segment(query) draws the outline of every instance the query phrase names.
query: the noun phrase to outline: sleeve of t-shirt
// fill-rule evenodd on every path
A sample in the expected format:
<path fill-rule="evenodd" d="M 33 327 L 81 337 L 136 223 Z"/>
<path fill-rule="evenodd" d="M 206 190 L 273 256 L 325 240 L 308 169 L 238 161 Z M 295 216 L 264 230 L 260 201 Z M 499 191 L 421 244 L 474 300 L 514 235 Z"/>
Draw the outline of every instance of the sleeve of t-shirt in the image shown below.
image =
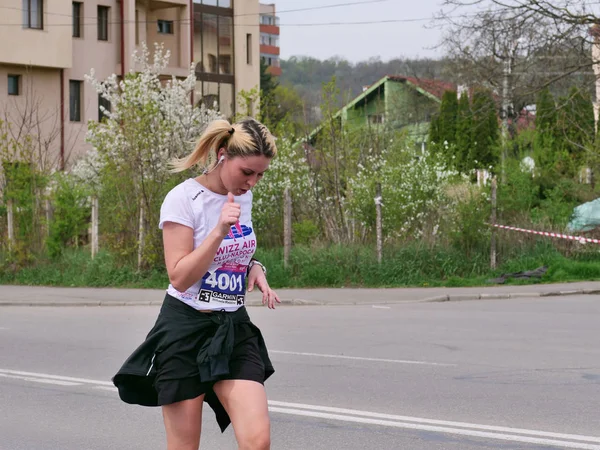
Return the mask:
<path fill-rule="evenodd" d="M 179 185 L 174 188 L 166 195 L 161 207 L 160 213 L 159 228 L 162 229 L 165 222 L 172 222 L 184 225 L 194 229 L 194 217 L 189 197 L 187 196 L 183 185 Z"/>

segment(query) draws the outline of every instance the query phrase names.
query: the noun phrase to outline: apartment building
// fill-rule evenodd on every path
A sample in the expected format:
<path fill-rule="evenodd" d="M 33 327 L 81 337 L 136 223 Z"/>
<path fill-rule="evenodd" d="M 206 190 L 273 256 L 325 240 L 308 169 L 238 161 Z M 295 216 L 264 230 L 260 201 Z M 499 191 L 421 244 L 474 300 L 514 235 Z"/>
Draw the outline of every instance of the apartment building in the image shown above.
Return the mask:
<path fill-rule="evenodd" d="M 260 55 L 263 62 L 268 66 L 268 70 L 272 75 L 277 76 L 281 75 L 282 71 L 280 65 L 280 46 L 279 42 L 280 34 L 279 19 L 276 14 L 276 8 L 275 4 L 260 4 Z"/>
<path fill-rule="evenodd" d="M 171 55 L 164 77 L 186 77 L 194 61 L 198 80 L 194 103 L 216 101 L 224 115 L 232 115 L 236 110 L 235 98 L 241 90 L 249 90 L 259 85 L 260 78 L 258 32 L 259 0 L 92 0 L 78 1 L 56 0 L 5 0 L 0 7 L 5 25 L 0 27 L 0 65 L 0 120 L 6 120 L 13 124 L 13 130 L 25 130 L 38 144 L 46 165 L 65 169 L 89 148 L 84 139 L 88 121 L 101 119 L 100 105 L 104 102 L 84 78 L 93 68 L 97 79 L 104 79 L 115 73 L 121 77 L 130 71 L 138 70 L 131 55 L 145 42 L 151 50 L 156 42 L 162 42 Z"/>

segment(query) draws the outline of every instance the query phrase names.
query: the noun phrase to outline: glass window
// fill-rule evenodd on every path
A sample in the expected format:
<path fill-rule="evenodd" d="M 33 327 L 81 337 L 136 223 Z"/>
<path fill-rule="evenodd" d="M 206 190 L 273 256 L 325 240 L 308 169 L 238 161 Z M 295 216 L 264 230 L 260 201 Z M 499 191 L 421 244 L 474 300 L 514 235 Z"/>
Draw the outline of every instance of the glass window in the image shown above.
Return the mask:
<path fill-rule="evenodd" d="M 98 25 L 98 40 L 108 41 L 108 29 L 109 11 L 109 7 L 99 5 L 97 8 L 98 22 L 97 27 Z"/>
<path fill-rule="evenodd" d="M 23 24 L 25 28 L 39 29 L 43 29 L 43 4 L 44 0 L 22 0 L 23 20 Z"/>
<path fill-rule="evenodd" d="M 157 21 L 158 27 L 158 33 L 161 34 L 174 34 L 173 29 L 173 21 L 163 20 L 159 20 Z"/>
<path fill-rule="evenodd" d="M 219 108 L 219 83 L 213 82 L 203 82 L 202 95 L 201 102 L 208 108 L 212 109 Z"/>
<path fill-rule="evenodd" d="M 205 72 L 213 73 L 217 73 L 217 60 L 218 50 L 217 29 L 218 23 L 217 16 L 213 14 L 208 14 L 202 13 L 202 67 Z"/>
<path fill-rule="evenodd" d="M 233 57 L 233 21 L 232 17 L 222 16 L 218 16 L 218 22 L 218 52 L 219 74 L 233 74 L 233 69 L 232 65 Z"/>
<path fill-rule="evenodd" d="M 77 37 L 77 38 L 81 37 L 81 30 L 82 4 L 81 2 L 73 2 L 72 5 L 72 37 Z"/>
<path fill-rule="evenodd" d="M 234 103 L 235 99 L 233 87 L 233 84 L 221 83 L 220 86 L 220 101 L 219 103 L 220 107 L 220 111 L 223 116 L 227 118 L 231 118 L 234 113 Z"/>
<path fill-rule="evenodd" d="M 8 75 L 8 95 L 19 95 L 20 75 Z"/>
<path fill-rule="evenodd" d="M 247 64 L 252 64 L 252 34 L 248 33 L 246 36 L 246 42 Z"/>
<path fill-rule="evenodd" d="M 78 80 L 69 80 L 69 97 L 70 101 L 69 103 L 70 121 L 75 122 L 81 122 L 81 90 L 82 82 Z"/>

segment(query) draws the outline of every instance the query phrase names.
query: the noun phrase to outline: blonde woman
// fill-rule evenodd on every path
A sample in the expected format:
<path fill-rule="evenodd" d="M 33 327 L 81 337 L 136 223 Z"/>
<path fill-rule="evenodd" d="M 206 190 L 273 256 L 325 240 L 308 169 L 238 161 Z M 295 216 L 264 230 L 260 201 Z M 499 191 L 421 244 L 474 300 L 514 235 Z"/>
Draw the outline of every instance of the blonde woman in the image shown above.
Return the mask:
<path fill-rule="evenodd" d="M 250 292 L 256 286 L 262 293 L 262 302 L 272 308 L 280 301 L 276 293 L 268 286 L 265 267 L 253 258 L 257 242 L 252 223 L 252 188 L 260 181 L 277 151 L 273 136 L 264 125 L 253 119 L 248 119 L 232 124 L 222 119 L 211 123 L 200 138 L 193 152 L 184 159 L 173 161 L 173 171 L 181 171 L 200 165 L 207 167 L 200 176 L 185 180 L 167 194 L 162 205 L 159 225 L 163 233 L 165 261 L 170 283 L 155 324 L 144 341 L 130 356 L 113 379 L 122 400 L 127 403 L 162 407 L 168 450 L 197 450 L 200 442 L 203 403 L 207 402 L 214 411 L 222 432 L 231 423 L 240 449 L 261 450 L 270 448 L 270 425 L 264 381 L 274 373 L 261 332 L 250 320 L 245 305 L 246 283 Z"/>

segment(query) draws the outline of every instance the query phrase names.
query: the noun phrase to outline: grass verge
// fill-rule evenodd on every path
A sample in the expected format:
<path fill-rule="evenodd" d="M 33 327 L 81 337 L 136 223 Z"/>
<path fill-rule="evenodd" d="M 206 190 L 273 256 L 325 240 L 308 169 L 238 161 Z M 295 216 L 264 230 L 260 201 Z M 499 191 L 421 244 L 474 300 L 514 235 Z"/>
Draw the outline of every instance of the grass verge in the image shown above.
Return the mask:
<path fill-rule="evenodd" d="M 320 249 L 301 247 L 292 249 L 289 267 L 284 269 L 282 249 L 260 250 L 255 256 L 268 267 L 268 278 L 272 288 L 355 287 L 453 287 L 493 285 L 487 281 L 502 274 L 531 270 L 541 266 L 548 266 L 548 272 L 540 279 L 523 280 L 511 279 L 506 284 L 549 283 L 600 280 L 600 255 L 595 252 L 581 253 L 568 259 L 551 246 L 540 244 L 524 253 L 507 258 L 495 272 L 489 269 L 489 256 L 483 252 L 466 257 L 462 251 L 449 248 L 433 248 L 417 245 L 385 250 L 382 264 L 378 264 L 374 251 L 369 247 L 332 246 Z M 118 264 L 111 254 L 102 251 L 93 261 L 85 250 L 68 251 L 60 260 L 39 259 L 31 266 L 14 272 L 7 263 L 0 263 L 0 284 L 10 284 L 85 287 L 164 288 L 168 285 L 168 278 L 163 266 L 150 270 L 139 272 L 132 266 Z"/>

